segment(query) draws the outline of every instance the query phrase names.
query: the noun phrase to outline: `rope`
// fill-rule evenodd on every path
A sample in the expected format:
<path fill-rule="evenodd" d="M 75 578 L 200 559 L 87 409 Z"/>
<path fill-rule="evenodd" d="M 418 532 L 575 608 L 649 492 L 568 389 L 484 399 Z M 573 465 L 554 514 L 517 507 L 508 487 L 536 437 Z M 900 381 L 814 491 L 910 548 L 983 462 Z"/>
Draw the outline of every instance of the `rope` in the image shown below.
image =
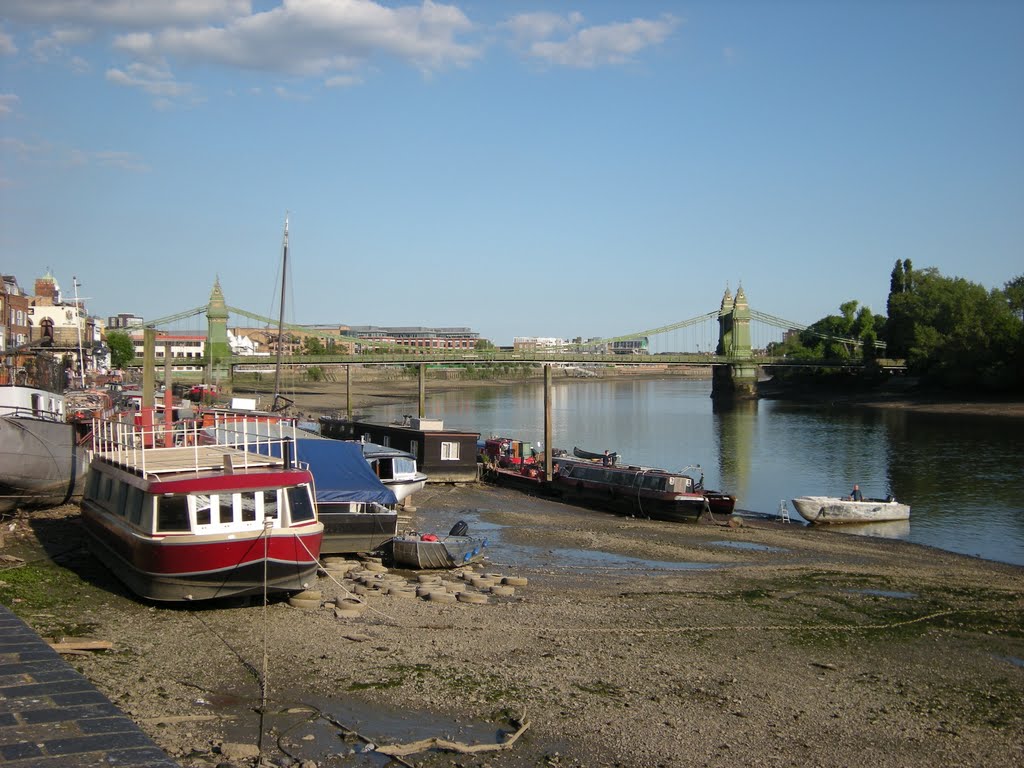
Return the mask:
<path fill-rule="evenodd" d="M 263 576 L 263 608 L 262 612 L 263 626 L 263 649 L 261 689 L 260 724 L 258 742 L 258 751 L 263 755 L 264 721 L 267 705 L 269 684 L 268 677 L 269 656 L 268 651 L 268 569 L 270 532 L 273 526 L 273 518 L 265 516 L 262 537 L 264 541 Z"/>
<path fill-rule="evenodd" d="M 396 626 L 400 625 L 395 618 L 371 606 L 360 596 L 353 593 L 349 590 L 330 573 L 317 556 L 313 554 L 299 536 L 299 542 L 321 570 L 323 570 L 327 577 L 343 590 L 349 597 L 361 603 L 370 611 L 383 617 Z"/>

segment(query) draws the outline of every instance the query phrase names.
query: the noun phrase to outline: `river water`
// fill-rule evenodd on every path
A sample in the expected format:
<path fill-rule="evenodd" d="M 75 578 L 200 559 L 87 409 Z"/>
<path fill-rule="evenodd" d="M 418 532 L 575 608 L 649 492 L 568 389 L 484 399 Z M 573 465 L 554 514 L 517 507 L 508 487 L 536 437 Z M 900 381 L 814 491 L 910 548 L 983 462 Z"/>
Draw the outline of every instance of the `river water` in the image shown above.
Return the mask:
<path fill-rule="evenodd" d="M 922 414 L 894 410 L 800 405 L 766 400 L 719 406 L 710 399 L 710 380 L 664 379 L 555 382 L 552 389 L 552 445 L 571 451 L 575 445 L 594 451 L 618 451 L 624 462 L 673 469 L 700 464 L 708 486 L 737 494 L 739 510 L 775 516 L 784 499 L 793 520 L 801 520 L 788 500 L 799 495 L 846 495 L 857 482 L 867 497 L 891 495 L 912 506 L 911 521 L 842 528 L 845 532 L 892 537 L 983 558 L 1024 566 L 1024 446 L 1018 421 L 993 418 Z M 543 437 L 543 386 L 539 382 L 508 387 L 481 387 L 427 394 L 427 416 L 443 418 L 446 427 L 515 438 L 539 444 Z M 363 415 L 377 421 L 392 421 L 410 412 L 410 404 L 375 407 Z"/>

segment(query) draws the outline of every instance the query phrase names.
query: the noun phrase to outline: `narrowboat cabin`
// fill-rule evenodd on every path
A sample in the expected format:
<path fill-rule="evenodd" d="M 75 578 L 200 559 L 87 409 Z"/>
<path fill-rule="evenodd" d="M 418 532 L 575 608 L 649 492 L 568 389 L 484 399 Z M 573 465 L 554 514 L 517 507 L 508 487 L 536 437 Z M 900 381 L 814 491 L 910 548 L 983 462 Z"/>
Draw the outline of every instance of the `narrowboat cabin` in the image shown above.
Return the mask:
<path fill-rule="evenodd" d="M 324 437 L 373 443 L 407 452 L 415 458 L 417 469 L 427 475 L 429 483 L 456 483 L 473 482 L 477 480 L 477 445 L 479 433 L 445 429 L 443 420 L 407 417 L 402 423 L 383 424 L 366 421 L 324 417 L 320 419 L 321 431 Z"/>
<path fill-rule="evenodd" d="M 153 601 L 196 601 L 235 596 L 300 591 L 314 582 L 324 528 L 317 516 L 311 471 L 293 460 L 294 438 L 266 438 L 263 453 L 243 450 L 233 445 L 210 443 L 196 424 L 158 425 L 146 428 L 127 422 L 95 420 L 93 428 L 93 453 L 82 503 L 82 518 L 90 549 L 134 594 Z"/>

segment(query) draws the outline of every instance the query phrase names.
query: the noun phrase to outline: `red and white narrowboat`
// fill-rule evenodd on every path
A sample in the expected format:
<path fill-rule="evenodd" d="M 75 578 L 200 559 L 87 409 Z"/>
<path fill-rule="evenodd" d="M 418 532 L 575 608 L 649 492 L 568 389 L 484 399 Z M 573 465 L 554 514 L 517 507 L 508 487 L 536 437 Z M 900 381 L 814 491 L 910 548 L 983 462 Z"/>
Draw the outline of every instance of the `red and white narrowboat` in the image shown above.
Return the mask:
<path fill-rule="evenodd" d="M 294 462 L 294 437 L 267 437 L 265 450 L 257 452 L 232 445 L 213 444 L 201 439 L 197 424 L 141 426 L 117 421 L 97 421 L 94 425 L 94 448 L 82 503 L 82 518 L 92 552 L 137 595 L 154 601 L 195 601 L 233 596 L 302 590 L 314 582 L 323 533 L 314 501 L 313 478 L 308 468 Z"/>

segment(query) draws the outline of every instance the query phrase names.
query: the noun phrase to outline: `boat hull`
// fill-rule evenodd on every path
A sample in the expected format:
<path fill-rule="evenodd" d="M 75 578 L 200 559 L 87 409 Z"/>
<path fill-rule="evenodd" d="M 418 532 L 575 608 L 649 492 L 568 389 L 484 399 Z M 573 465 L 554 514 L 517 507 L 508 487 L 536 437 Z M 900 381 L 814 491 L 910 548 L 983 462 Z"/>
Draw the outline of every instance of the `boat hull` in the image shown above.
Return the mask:
<path fill-rule="evenodd" d="M 448 536 L 435 541 L 424 541 L 416 536 L 395 537 L 392 541 L 393 558 L 396 565 L 417 570 L 432 569 L 449 569 L 465 565 L 480 559 L 487 544 L 486 538 Z"/>
<path fill-rule="evenodd" d="M 646 492 L 633 489 L 594 483 L 558 474 L 552 481 L 561 491 L 561 496 L 564 501 L 621 515 L 676 522 L 692 522 L 698 520 L 709 508 L 703 494 L 695 493 L 690 494 Z"/>
<path fill-rule="evenodd" d="M 8 511 L 17 507 L 36 508 L 55 506 L 66 503 L 81 492 L 82 479 L 87 465 L 85 451 L 78 447 L 74 425 L 61 421 L 18 416 L 2 416 L 0 420 L 0 511 Z"/>
<path fill-rule="evenodd" d="M 832 497 L 814 496 L 805 496 L 792 499 L 793 506 L 802 517 L 812 524 L 841 524 L 903 521 L 910 519 L 910 506 L 896 502 L 874 499 L 855 501 Z"/>
<path fill-rule="evenodd" d="M 186 535 L 156 537 L 144 535 L 86 502 L 82 507 L 82 517 L 90 550 L 136 595 L 154 601 L 197 601 L 228 597 L 280 592 L 293 592 L 305 589 L 316 581 L 317 560 L 323 529 L 317 522 L 298 530 L 275 532 L 266 538 L 261 530 L 233 533 L 231 537 Z"/>
<path fill-rule="evenodd" d="M 318 516 L 324 527 L 324 536 L 320 551 L 324 554 L 350 554 L 377 550 L 398 534 L 398 515 L 396 511 L 376 504 L 372 510 L 356 511 L 354 509 L 363 508 L 364 504 L 332 503 L 318 502 Z"/>

